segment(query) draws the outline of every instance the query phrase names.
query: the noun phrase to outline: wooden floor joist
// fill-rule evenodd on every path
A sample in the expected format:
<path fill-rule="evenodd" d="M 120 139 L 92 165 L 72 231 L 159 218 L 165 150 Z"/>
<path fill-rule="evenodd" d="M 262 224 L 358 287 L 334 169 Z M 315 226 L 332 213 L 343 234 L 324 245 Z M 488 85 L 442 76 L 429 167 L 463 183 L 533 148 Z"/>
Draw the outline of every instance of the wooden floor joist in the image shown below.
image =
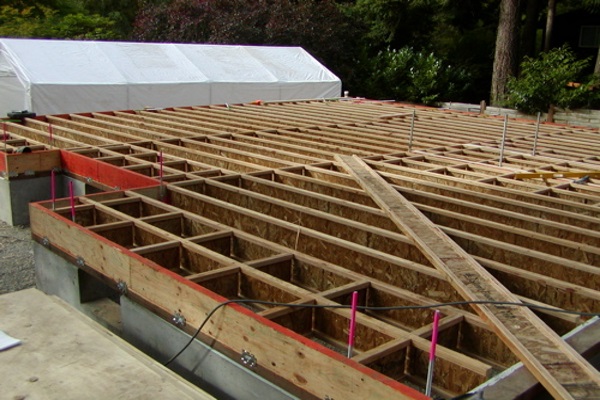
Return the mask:
<path fill-rule="evenodd" d="M 359 183 L 362 187 L 416 245 L 437 269 L 443 272 L 458 292 L 468 301 L 485 301 L 503 303 L 518 303 L 518 299 L 504 287 L 466 252 L 454 242 L 395 190 L 363 161 L 355 156 L 338 156 L 342 165 Z M 557 398 L 587 399 L 600 397 L 600 377 L 594 368 L 526 307 L 513 306 L 509 307 L 492 304 L 472 304 L 480 316 L 489 322 L 491 326 L 550 393 Z"/>
<path fill-rule="evenodd" d="M 349 310 L 311 310 L 282 306 L 226 307 L 199 337 L 238 360 L 240 348 L 249 350 L 259 358 L 258 374 L 305 398 L 419 397 L 416 391 L 405 390 L 405 384 L 424 392 L 433 317 L 431 308 L 398 309 L 394 307 L 428 307 L 441 302 L 461 300 L 464 296 L 342 167 L 335 156 L 357 155 L 482 267 L 507 289 L 513 299 L 543 307 L 532 312 L 558 335 L 566 334 L 600 311 L 600 182 L 593 175 L 582 181 L 572 173 L 600 170 L 600 131 L 509 119 L 505 144 L 501 143 L 504 119 L 394 103 L 349 99 L 337 101 L 310 100 L 42 116 L 18 124 L 7 121 L 4 152 L 12 157 L 19 146 L 28 146 L 37 154 L 60 149 L 61 174 L 86 182 L 86 187 L 107 192 L 75 198 L 76 222 L 71 222 L 68 198 L 33 206 L 32 232 L 37 241 L 73 261 L 79 257 L 108 283 L 127 282 L 130 295 L 163 314 L 180 309 L 191 333 L 213 305 L 226 299 L 252 298 L 298 304 L 349 305 L 353 291 L 358 291 L 361 306 L 384 307 L 357 313 L 357 340 L 352 360 L 345 359 Z M 473 389 L 519 361 L 519 355 L 497 331 L 500 321 L 490 324 L 487 314 L 480 316 L 470 305 L 443 306 L 433 393 L 448 399 Z M 0 172 L 6 179 L 25 180 L 32 177 L 7 162 L 0 156 Z M 44 161 L 34 170 L 36 180 L 51 176 Z M 521 310 L 492 309 L 509 316 Z M 328 368 L 336 371 L 334 379 L 325 379 Z M 521 174 L 547 174 L 549 180 Z"/>

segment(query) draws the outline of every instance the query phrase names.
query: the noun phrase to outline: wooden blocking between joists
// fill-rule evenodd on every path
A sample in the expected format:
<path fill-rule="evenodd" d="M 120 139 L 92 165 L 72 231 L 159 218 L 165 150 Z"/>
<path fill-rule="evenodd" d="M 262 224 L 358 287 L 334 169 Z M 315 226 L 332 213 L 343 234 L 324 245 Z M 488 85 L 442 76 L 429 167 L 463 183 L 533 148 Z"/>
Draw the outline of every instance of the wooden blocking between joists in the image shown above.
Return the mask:
<path fill-rule="evenodd" d="M 440 301 L 456 300 L 460 298 L 441 277 L 431 268 L 408 262 L 400 258 L 387 255 L 362 246 L 311 230 L 252 211 L 239 208 L 205 196 L 201 196 L 178 187 L 169 187 L 169 196 L 173 205 L 182 209 L 220 222 L 233 228 L 240 229 L 250 234 L 326 261 L 342 265 L 347 269 L 361 273 L 372 278 L 389 282 L 397 286 L 435 297 Z M 391 273 L 400 267 L 405 267 L 403 274 Z"/>

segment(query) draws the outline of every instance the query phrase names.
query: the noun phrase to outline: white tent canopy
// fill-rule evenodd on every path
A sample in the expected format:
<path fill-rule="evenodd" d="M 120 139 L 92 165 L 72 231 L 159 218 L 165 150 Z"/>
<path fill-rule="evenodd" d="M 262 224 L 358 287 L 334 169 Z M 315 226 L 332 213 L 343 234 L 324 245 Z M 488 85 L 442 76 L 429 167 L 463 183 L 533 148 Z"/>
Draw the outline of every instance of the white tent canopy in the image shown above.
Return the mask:
<path fill-rule="evenodd" d="M 72 41 L 0 38 L 0 117 L 4 117 L 8 112 L 26 110 L 40 114 L 51 114 L 164 107 L 248 102 L 256 100 L 282 100 L 338 97 L 341 93 L 341 81 L 300 47 L 270 47 L 248 46 Z"/>

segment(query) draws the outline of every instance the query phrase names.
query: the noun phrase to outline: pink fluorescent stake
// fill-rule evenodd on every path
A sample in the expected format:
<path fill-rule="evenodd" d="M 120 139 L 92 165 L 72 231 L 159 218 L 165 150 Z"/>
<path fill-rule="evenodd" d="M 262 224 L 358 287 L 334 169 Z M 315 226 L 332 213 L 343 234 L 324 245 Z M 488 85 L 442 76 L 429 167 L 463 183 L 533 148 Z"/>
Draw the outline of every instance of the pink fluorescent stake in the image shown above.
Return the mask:
<path fill-rule="evenodd" d="M 347 357 L 350 358 L 352 357 L 355 336 L 356 320 L 356 314 L 358 299 L 358 292 L 354 291 L 352 295 L 351 310 L 351 316 L 349 330 L 348 344 L 348 348 Z"/>
<path fill-rule="evenodd" d="M 159 200 L 163 201 L 164 203 L 165 199 L 165 188 L 163 185 L 163 166 L 164 162 L 163 157 L 163 153 L 161 150 L 159 153 Z"/>
<path fill-rule="evenodd" d="M 71 213 L 72 221 L 75 222 L 75 206 L 73 188 L 73 183 L 71 180 L 69 183 L 69 193 L 70 199 Z"/>
<path fill-rule="evenodd" d="M 2 123 L 3 129 L 3 136 L 4 148 L 4 152 L 6 152 L 7 146 L 7 128 L 6 123 Z"/>
<path fill-rule="evenodd" d="M 436 348 L 438 337 L 438 328 L 440 316 L 440 311 L 436 310 L 434 314 L 433 329 L 431 343 L 429 358 L 429 365 L 427 378 L 426 391 L 426 396 L 431 396 L 432 383 L 433 377 L 433 372 L 435 360 L 435 356 Z"/>
<path fill-rule="evenodd" d="M 161 184 L 162 184 L 163 176 L 163 154 L 161 150 L 159 153 L 159 176 Z"/>

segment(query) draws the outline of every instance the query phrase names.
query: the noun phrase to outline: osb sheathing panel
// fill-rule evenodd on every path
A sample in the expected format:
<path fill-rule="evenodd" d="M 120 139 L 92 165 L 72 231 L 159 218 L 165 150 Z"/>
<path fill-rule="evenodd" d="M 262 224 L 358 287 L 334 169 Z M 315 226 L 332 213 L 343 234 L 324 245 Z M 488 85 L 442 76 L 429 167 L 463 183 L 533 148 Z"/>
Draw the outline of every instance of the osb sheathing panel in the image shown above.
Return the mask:
<path fill-rule="evenodd" d="M 137 273 L 145 274 L 142 259 L 152 263 L 152 272 L 170 268 L 180 276 L 157 274 L 157 287 L 140 289 L 139 295 L 169 312 L 179 308 L 192 326 L 203 318 L 200 311 L 217 302 L 202 292 L 193 302 L 204 302 L 206 306 L 195 309 L 181 303 L 182 288 L 174 289 L 188 278 L 228 298 L 255 297 L 291 302 L 307 297 L 326 304 L 348 304 L 352 290 L 358 290 L 364 305 L 377 306 L 416 305 L 461 300 L 460 296 L 383 214 L 350 176 L 332 162 L 336 154 L 359 154 L 390 183 L 519 297 L 559 308 L 596 312 L 600 310 L 597 269 L 600 238 L 600 187 L 594 178 L 581 185 L 572 179 L 516 179 L 515 174 L 526 172 L 599 170 L 600 136 L 599 131 L 541 124 L 536 155 L 532 155 L 535 123 L 509 120 L 503 162 L 499 163 L 503 119 L 425 108 L 416 108 L 412 146 L 409 150 L 413 108 L 399 104 L 358 101 L 311 101 L 168 109 L 160 111 L 121 112 L 40 118 L 23 126 L 7 123 L 11 139 L 26 140 L 30 145 L 55 146 L 93 158 L 103 157 L 117 165 L 139 165 L 158 183 L 159 157 L 193 163 L 195 170 L 214 171 L 205 178 L 190 175 L 174 176 L 177 170 L 163 166 L 166 203 L 158 201 L 157 189 L 106 197 L 78 205 L 77 224 L 98 231 L 88 247 L 77 250 L 83 258 L 103 260 L 93 267 L 113 281 L 133 279 L 134 274 L 126 267 L 135 260 Z M 432 313 L 428 309 L 368 313 L 378 324 L 362 321 L 355 358 L 392 379 L 420 386 L 425 380 Z M 440 336 L 443 357 L 437 367 L 433 390 L 446 396 L 465 392 L 516 360 L 506 347 L 467 306 L 445 307 L 450 322 L 467 314 L 469 319 L 443 326 Z M 305 337 L 334 341 L 339 352 L 347 334 L 347 314 L 303 309 L 253 309 Z M 273 368 L 263 374 L 322 398 L 324 394 L 347 393 L 333 383 L 313 385 L 305 375 Z M 537 312 L 551 326 L 563 333 L 584 319 L 548 312 Z M 51 244 L 79 238 L 70 222 L 51 240 Z M 33 234 L 47 233 L 40 221 L 57 225 L 34 211 Z M 122 243 L 140 254 L 130 260 L 122 251 L 113 251 L 109 243 Z M 68 202 L 60 202 L 58 213 L 70 219 Z M 238 317 L 229 330 L 248 331 Z M 223 323 L 237 311 L 229 310 L 220 317 Z M 294 346 L 281 336 L 283 350 Z M 332 353 L 315 344 L 321 355 Z M 169 276 L 175 286 L 159 281 Z M 413 332 L 419 345 L 410 345 Z M 348 375 L 337 384 L 345 387 Z M 48 122 L 53 123 L 51 142 Z M 379 374 L 376 383 L 387 382 Z"/>

